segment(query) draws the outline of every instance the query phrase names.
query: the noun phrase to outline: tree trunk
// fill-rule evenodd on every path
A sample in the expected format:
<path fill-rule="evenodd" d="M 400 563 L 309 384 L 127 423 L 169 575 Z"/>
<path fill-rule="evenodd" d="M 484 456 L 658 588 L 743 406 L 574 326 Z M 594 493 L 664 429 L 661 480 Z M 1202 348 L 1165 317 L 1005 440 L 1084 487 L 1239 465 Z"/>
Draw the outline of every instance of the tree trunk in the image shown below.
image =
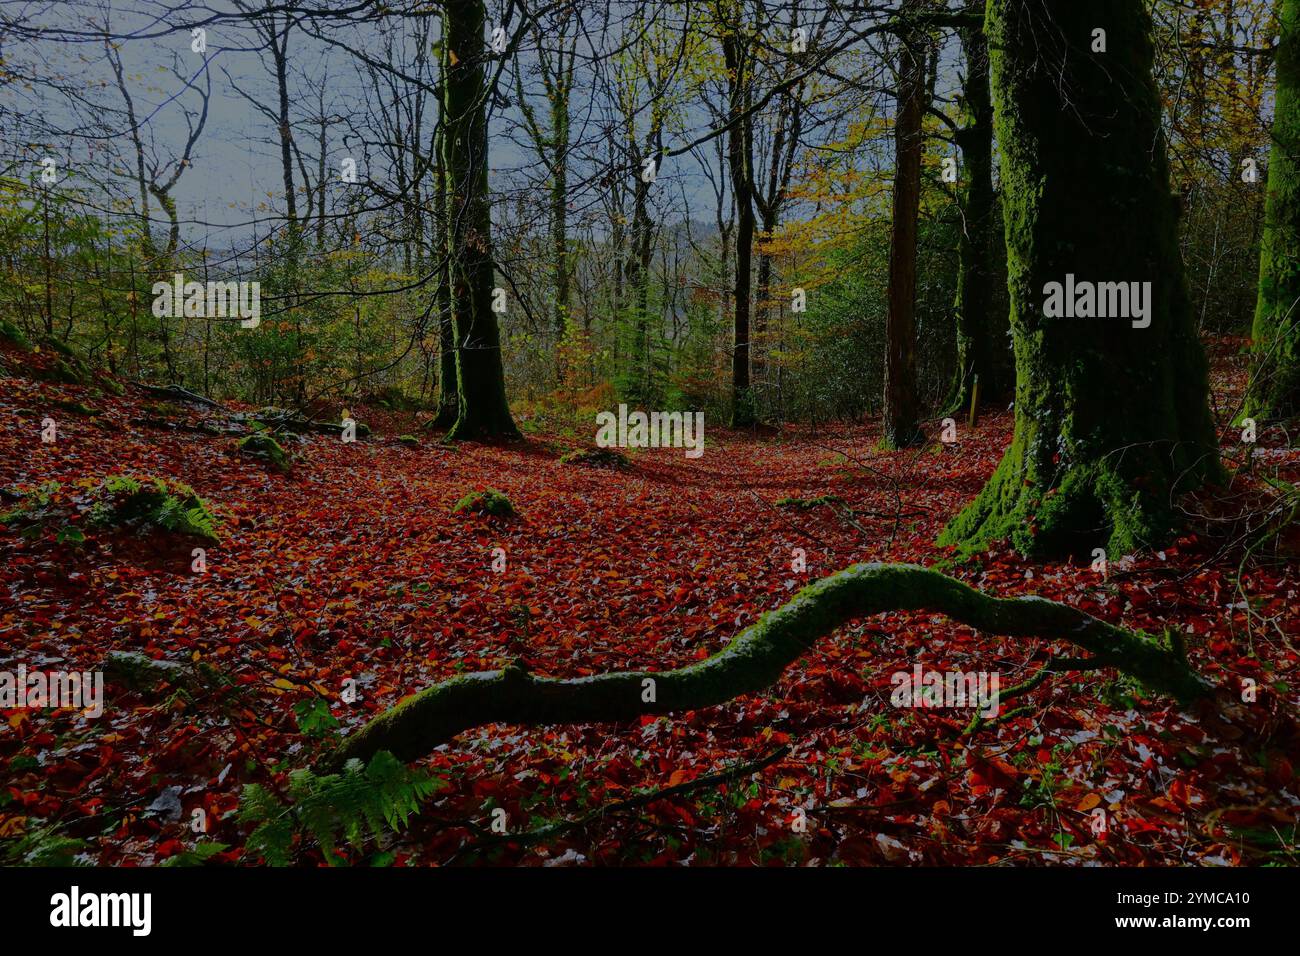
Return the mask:
<path fill-rule="evenodd" d="M 1300 0 L 1280 0 L 1281 38 L 1276 57 L 1277 82 L 1261 258 L 1257 307 L 1252 334 L 1255 359 L 1245 413 L 1262 418 L 1286 418 L 1300 413 Z"/>
<path fill-rule="evenodd" d="M 886 447 L 903 448 L 919 443 L 915 348 L 915 306 L 917 275 L 917 240 L 926 84 L 925 32 L 917 29 L 907 29 L 903 35 L 900 53 L 897 115 L 895 126 L 896 166 L 893 197 L 886 339 L 883 437 Z M 907 0 L 900 15 L 905 18 L 917 11 L 918 0 Z"/>
<path fill-rule="evenodd" d="M 958 364 L 947 407 L 958 410 L 969 405 L 975 380 L 979 381 L 979 403 L 985 406 L 1000 404 L 1010 397 L 1014 384 L 1010 358 L 1009 327 L 1006 313 L 993 314 L 994 245 L 993 234 L 997 201 L 993 185 L 993 109 L 989 79 L 988 47 L 981 27 L 965 27 L 960 31 L 967 72 L 962 95 L 963 122 L 955 137 L 963 159 L 958 188 L 961 229 L 958 252 L 959 266 L 955 307 Z M 966 11 L 970 14 L 983 7 L 983 0 L 969 0 Z"/>
<path fill-rule="evenodd" d="M 570 271 L 567 222 L 569 143 L 570 136 L 569 97 L 572 74 L 572 65 L 567 73 L 564 68 L 564 48 L 559 53 L 560 66 L 551 101 L 551 127 L 554 146 L 554 164 L 550 194 L 552 210 L 551 232 L 555 299 L 553 320 L 558 343 L 562 346 L 568 327 L 570 312 Z M 561 379 L 564 370 L 559 368 Z"/>
<path fill-rule="evenodd" d="M 458 417 L 459 404 L 457 382 L 455 336 L 452 319 L 451 272 L 448 241 L 449 235 L 449 221 L 447 213 L 446 181 L 443 168 L 440 162 L 434 167 L 434 237 L 433 252 L 437 262 L 438 278 L 436 289 L 436 307 L 439 335 L 439 400 L 437 413 L 428 427 L 447 430 L 454 425 Z M 435 154 L 442 154 L 442 133 L 437 133 L 433 145 Z"/>
<path fill-rule="evenodd" d="M 458 417 L 447 436 L 448 440 L 519 437 L 507 403 L 497 321 L 492 309 L 494 270 L 492 253 L 484 79 L 484 5 L 482 0 L 449 0 L 444 7 L 444 41 L 442 48 L 444 138 L 443 161 L 449 217 L 452 305 L 458 392 Z"/>
<path fill-rule="evenodd" d="M 768 340 L 772 313 L 771 289 L 773 258 L 770 249 L 780 219 L 801 135 L 802 111 L 802 88 L 797 88 L 791 96 L 783 98 L 769 159 L 769 173 L 765 196 L 756 191 L 755 196 L 761 219 L 761 249 L 758 265 L 753 339 L 755 344 L 751 351 L 751 387 L 765 388 L 767 375 L 766 355 L 772 350 Z"/>
<path fill-rule="evenodd" d="M 631 336 L 627 359 L 629 366 L 625 380 L 627 397 L 636 404 L 649 399 L 650 363 L 648 311 L 649 267 L 652 249 L 652 226 L 649 213 L 649 184 L 642 178 L 640 162 L 644 158 L 639 149 L 634 149 L 637 168 L 633 197 L 633 212 L 624 275 L 628 306 L 631 313 Z M 647 149 L 652 149 L 652 136 L 647 141 Z"/>
<path fill-rule="evenodd" d="M 1003 461 L 978 498 L 947 527 L 940 541 L 971 549 L 1008 536 L 1022 555 L 1087 555 L 1098 546 L 1117 556 L 1167 541 L 1175 526 L 1173 497 L 1219 475 L 1216 435 L 1208 406 L 1207 368 L 1185 287 L 1177 233 L 1177 202 L 1170 190 L 1158 95 L 1153 78 L 1149 15 L 1143 0 L 990 0 L 985 27 L 990 49 L 997 132 L 1002 152 L 1002 192 L 1017 373 L 1015 434 Z M 1135 283 L 1147 306 L 1123 309 L 1120 294 L 1109 295 L 1121 318 L 1066 318 L 1048 306 L 1049 283 L 1071 283 Z M 1107 52 L 1092 53 L 1097 29 L 1104 30 Z"/>
<path fill-rule="evenodd" d="M 746 54 L 742 46 L 738 22 L 725 27 L 722 42 L 730 92 L 728 144 L 728 161 L 737 211 L 736 266 L 734 286 L 731 426 L 744 427 L 754 423 L 752 398 L 750 391 L 750 314 L 752 250 L 755 227 L 752 173 L 751 120 L 740 118 L 746 109 L 749 79 L 746 68 Z"/>

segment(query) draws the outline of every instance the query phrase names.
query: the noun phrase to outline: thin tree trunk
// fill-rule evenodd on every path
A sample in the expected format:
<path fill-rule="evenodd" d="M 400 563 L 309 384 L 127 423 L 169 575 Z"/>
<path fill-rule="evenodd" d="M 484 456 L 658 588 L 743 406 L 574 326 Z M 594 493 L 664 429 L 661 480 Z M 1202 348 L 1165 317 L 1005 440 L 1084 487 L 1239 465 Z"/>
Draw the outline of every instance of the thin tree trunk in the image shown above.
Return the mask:
<path fill-rule="evenodd" d="M 958 187 L 961 228 L 958 251 L 959 267 L 955 308 L 958 359 L 955 377 L 947 405 L 951 409 L 968 407 L 974 384 L 978 379 L 980 405 L 1004 404 L 1015 384 L 1011 360 L 1008 317 L 1003 313 L 993 315 L 993 282 L 995 268 L 993 228 L 996 216 L 996 197 L 992 183 L 994 122 L 989 76 L 988 46 L 981 26 L 962 28 L 961 41 L 967 66 L 962 98 L 963 122 L 955 136 L 963 158 Z M 969 0 L 965 12 L 974 13 L 984 7 L 984 0 Z"/>
<path fill-rule="evenodd" d="M 438 263 L 439 274 L 436 293 L 439 336 L 439 400 L 438 411 L 430 427 L 446 430 L 455 425 L 459 412 L 455 336 L 452 317 L 451 271 L 448 240 L 450 235 L 447 211 L 446 183 L 443 166 L 439 163 L 435 169 L 435 234 L 438 238 L 434 250 Z M 442 134 L 438 134 L 434 146 L 436 151 L 441 152 Z"/>
<path fill-rule="evenodd" d="M 887 447 L 904 448 L 920 442 L 915 350 L 915 308 L 917 277 L 917 241 L 927 62 L 924 31 L 907 28 L 903 34 L 899 57 L 898 107 L 895 128 L 896 164 L 893 200 L 886 337 L 883 439 Z M 917 12 L 919 0 L 907 0 L 900 15 L 905 18 Z"/>
<path fill-rule="evenodd" d="M 750 325 L 752 252 L 755 229 L 752 172 L 752 124 L 748 118 L 742 118 L 748 102 L 749 82 L 747 58 L 739 33 L 740 23 L 733 23 L 729 28 L 725 26 L 722 41 L 730 94 L 729 104 L 728 161 L 737 211 L 736 252 L 736 267 L 733 290 L 733 333 L 731 427 L 744 427 L 754 423 L 754 412 L 750 387 Z"/>

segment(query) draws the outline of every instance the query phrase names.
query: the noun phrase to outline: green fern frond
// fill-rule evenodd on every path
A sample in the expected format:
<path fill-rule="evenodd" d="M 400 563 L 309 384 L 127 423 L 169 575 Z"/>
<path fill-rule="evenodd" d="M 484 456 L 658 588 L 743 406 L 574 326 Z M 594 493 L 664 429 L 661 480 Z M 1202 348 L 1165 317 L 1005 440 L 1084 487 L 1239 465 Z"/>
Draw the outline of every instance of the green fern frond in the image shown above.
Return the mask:
<path fill-rule="evenodd" d="M 245 788 L 240 813 L 241 822 L 257 824 L 246 844 L 246 849 L 261 856 L 271 865 L 286 865 L 290 861 L 295 834 L 304 834 L 318 844 L 330 866 L 338 862 L 336 851 L 341 843 L 359 848 L 367 841 L 404 828 L 423 802 L 444 785 L 440 779 L 407 768 L 386 751 L 374 756 L 367 768 L 358 760 L 349 761 L 342 773 L 319 776 L 308 768 L 291 772 L 285 803 L 256 783 Z"/>

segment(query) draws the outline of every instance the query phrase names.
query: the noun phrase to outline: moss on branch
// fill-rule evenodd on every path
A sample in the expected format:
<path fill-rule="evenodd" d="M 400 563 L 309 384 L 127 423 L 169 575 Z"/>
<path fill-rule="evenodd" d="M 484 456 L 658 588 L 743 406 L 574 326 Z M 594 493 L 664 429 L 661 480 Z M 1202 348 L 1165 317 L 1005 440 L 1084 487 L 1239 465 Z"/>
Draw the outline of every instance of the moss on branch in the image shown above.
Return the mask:
<path fill-rule="evenodd" d="M 848 621 L 890 611 L 934 611 L 991 634 L 1068 641 L 1092 654 L 1093 662 L 1119 668 L 1159 692 L 1187 702 L 1207 695 L 1211 688 L 1182 658 L 1150 637 L 1117 627 L 1069 606 L 1036 597 L 1000 599 L 983 594 L 964 583 L 914 564 L 857 564 L 803 588 L 785 605 L 765 615 L 710 658 L 669 672 L 630 671 L 567 679 L 538 677 L 517 666 L 459 676 L 430 687 L 382 713 L 349 738 L 326 761 L 327 770 L 355 756 L 364 760 L 383 749 L 403 760 L 413 760 L 468 729 L 491 723 L 522 725 L 622 721 L 716 705 L 767 688 L 814 643 Z"/>

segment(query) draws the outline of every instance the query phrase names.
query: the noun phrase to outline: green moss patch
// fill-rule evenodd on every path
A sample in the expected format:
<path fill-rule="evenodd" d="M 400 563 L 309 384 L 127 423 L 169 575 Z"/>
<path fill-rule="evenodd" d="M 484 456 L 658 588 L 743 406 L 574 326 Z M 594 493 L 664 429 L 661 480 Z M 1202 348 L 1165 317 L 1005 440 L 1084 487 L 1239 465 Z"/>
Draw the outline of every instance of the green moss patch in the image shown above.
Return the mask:
<path fill-rule="evenodd" d="M 292 467 L 290 456 L 274 437 L 268 433 L 259 431 L 240 439 L 237 446 L 241 453 L 260 459 L 279 471 L 286 473 L 290 471 Z"/>
<path fill-rule="evenodd" d="M 23 350 L 30 350 L 31 342 L 16 324 L 6 319 L 0 318 L 0 341 L 7 342 Z"/>
<path fill-rule="evenodd" d="M 89 417 L 93 417 L 99 415 L 99 411 L 80 402 L 72 400 L 55 400 L 50 403 L 53 407 L 78 415 Z"/>
<path fill-rule="evenodd" d="M 487 489 L 474 492 L 460 499 L 453 509 L 453 513 L 472 513 L 504 518 L 516 517 L 517 513 L 509 499 L 506 495 L 494 489 Z"/>

